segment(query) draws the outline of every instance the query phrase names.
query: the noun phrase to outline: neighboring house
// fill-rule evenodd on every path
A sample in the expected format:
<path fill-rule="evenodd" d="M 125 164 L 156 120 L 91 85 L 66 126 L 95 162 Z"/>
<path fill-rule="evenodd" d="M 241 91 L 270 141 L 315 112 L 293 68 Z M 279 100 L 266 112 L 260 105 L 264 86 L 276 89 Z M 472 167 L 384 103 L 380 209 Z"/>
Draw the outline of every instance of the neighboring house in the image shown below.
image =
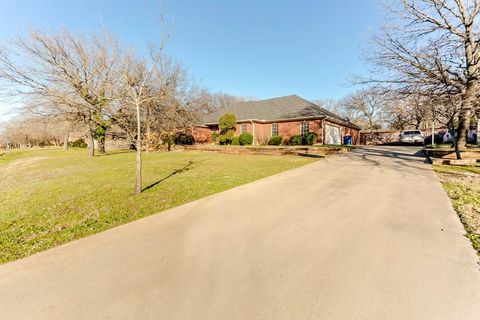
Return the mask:
<path fill-rule="evenodd" d="M 203 125 L 197 127 L 194 135 L 210 137 L 213 132 L 218 132 L 218 122 L 220 117 L 227 112 L 235 115 L 237 122 L 235 137 L 245 132 L 251 133 L 254 138 L 254 144 L 267 144 L 272 136 L 278 135 L 287 140 L 294 135 L 302 135 L 308 132 L 315 132 L 318 136 L 318 144 L 342 144 L 345 136 L 351 136 L 353 144 L 360 144 L 360 127 L 337 115 L 319 106 L 296 95 L 287 96 L 264 100 L 241 102 L 215 112 L 205 117 Z"/>

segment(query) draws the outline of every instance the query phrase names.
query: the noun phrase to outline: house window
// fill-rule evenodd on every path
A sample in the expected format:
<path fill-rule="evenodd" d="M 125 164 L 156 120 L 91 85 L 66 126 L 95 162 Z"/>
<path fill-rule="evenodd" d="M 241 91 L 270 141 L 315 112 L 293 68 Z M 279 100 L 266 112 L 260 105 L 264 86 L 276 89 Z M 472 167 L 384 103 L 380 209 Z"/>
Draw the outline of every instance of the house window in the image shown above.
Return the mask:
<path fill-rule="evenodd" d="M 241 133 L 247 133 L 247 124 L 241 124 Z"/>
<path fill-rule="evenodd" d="M 300 133 L 302 136 L 306 135 L 309 131 L 309 123 L 306 121 L 305 121 L 301 123 L 301 128 Z"/>
<path fill-rule="evenodd" d="M 278 136 L 279 134 L 279 128 L 277 123 L 273 123 L 271 129 L 271 136 Z"/>

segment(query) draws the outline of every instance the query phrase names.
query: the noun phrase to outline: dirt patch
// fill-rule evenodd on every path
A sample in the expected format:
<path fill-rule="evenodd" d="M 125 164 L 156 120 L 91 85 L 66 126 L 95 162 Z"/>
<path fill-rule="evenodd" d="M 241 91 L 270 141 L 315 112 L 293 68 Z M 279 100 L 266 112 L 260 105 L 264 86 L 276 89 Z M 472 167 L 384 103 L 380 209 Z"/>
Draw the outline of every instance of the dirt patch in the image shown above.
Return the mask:
<path fill-rule="evenodd" d="M 4 170 L 10 171 L 11 170 L 26 169 L 24 168 L 30 167 L 34 165 L 38 162 L 42 160 L 47 159 L 47 157 L 40 156 L 36 156 L 34 157 L 24 158 L 15 160 L 7 164 Z"/>

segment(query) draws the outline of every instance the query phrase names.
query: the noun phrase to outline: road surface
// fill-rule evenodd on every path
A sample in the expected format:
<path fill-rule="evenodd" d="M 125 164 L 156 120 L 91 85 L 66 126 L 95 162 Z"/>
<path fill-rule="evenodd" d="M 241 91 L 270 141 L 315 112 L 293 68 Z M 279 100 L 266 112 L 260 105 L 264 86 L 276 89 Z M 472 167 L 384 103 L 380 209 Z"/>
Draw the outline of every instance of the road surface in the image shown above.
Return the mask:
<path fill-rule="evenodd" d="M 478 260 L 437 177 L 423 158 L 413 155 L 420 149 L 405 147 L 368 147 L 343 156 L 333 157 L 188 204 L 0 267 L 0 319 L 169 319 L 249 319 L 333 319 L 406 320 L 480 319 L 480 276 Z"/>

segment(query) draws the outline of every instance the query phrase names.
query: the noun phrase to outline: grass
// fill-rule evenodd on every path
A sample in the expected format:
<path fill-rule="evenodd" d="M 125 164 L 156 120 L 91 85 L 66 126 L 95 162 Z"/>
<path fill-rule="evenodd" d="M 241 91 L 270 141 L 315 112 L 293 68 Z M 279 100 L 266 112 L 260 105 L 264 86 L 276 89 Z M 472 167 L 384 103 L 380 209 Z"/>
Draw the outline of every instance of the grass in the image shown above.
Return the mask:
<path fill-rule="evenodd" d="M 277 173 L 313 162 L 313 159 L 290 156 L 232 155 L 189 152 L 156 153 L 144 154 L 144 192 L 136 196 L 132 195 L 135 164 L 135 154 L 131 152 L 118 152 L 92 158 L 87 158 L 85 150 L 40 149 L 27 151 L 12 151 L 0 157 L 0 237 L 0 263 L 12 261 L 55 246 L 89 235 L 222 191 Z"/>
<path fill-rule="evenodd" d="M 466 231 L 466 235 L 471 241 L 478 254 L 480 255 L 480 166 L 460 166 L 434 165 L 435 170 L 440 176 L 444 188 L 451 199 L 452 203 L 464 226 Z"/>

